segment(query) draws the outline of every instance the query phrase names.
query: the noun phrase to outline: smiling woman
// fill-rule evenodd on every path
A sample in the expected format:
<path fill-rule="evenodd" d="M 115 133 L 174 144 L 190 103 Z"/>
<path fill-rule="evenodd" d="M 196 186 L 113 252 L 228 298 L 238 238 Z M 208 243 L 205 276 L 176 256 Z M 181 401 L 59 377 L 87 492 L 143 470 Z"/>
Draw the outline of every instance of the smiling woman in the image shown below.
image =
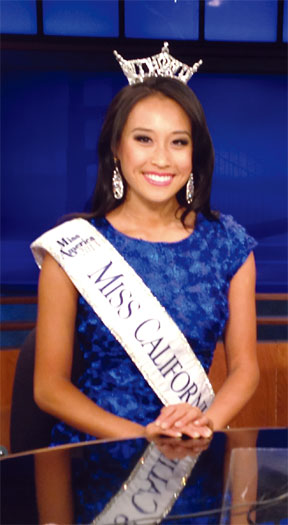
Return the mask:
<path fill-rule="evenodd" d="M 120 91 L 109 107 L 99 139 L 99 169 L 91 213 L 67 219 L 35 241 L 32 247 L 37 262 L 42 268 L 40 273 L 34 389 L 36 401 L 42 409 L 56 416 L 61 421 L 53 428 L 51 444 L 99 438 L 146 436 L 149 440 L 159 436 L 205 438 L 226 425 L 250 399 L 257 385 L 258 369 L 256 357 L 255 271 L 252 251 L 256 243 L 232 218 L 212 211 L 210 205 L 214 152 L 202 107 L 196 96 L 177 75 L 178 69 L 166 43 L 162 51 L 148 63 L 147 75 L 141 60 L 139 81 L 135 82 L 134 65 L 127 68 L 134 83 Z M 215 397 L 207 376 L 217 341 L 222 336 L 224 340 L 229 376 Z M 75 387 L 70 381 L 75 325 L 86 368 Z M 194 70 L 184 65 L 180 69 L 192 75 Z M 69 239 L 69 249 L 63 250 L 63 239 Z M 150 71 L 156 65 L 155 75 Z"/>
<path fill-rule="evenodd" d="M 115 201 L 110 181 L 106 173 L 111 173 L 115 167 L 115 157 L 122 144 L 128 126 L 135 129 L 131 138 L 134 148 L 138 151 L 137 142 L 144 142 L 149 151 L 154 147 L 154 156 L 167 152 L 167 134 L 172 134 L 169 140 L 171 145 L 170 151 L 178 152 L 178 158 L 189 150 L 189 167 L 186 167 L 186 180 L 177 190 L 174 197 L 178 204 L 178 212 L 184 225 L 185 219 L 192 210 L 196 212 L 201 211 L 208 219 L 216 218 L 210 208 L 210 198 L 214 161 L 214 150 L 202 106 L 193 92 L 182 82 L 173 78 L 153 77 L 145 78 L 145 82 L 125 87 L 116 96 L 109 107 L 99 140 L 98 151 L 99 162 L 97 183 L 92 204 L 95 216 L 102 216 L 119 207 L 126 199 L 127 184 L 124 176 L 123 183 L 123 191 L 120 202 Z M 187 199 L 187 188 L 185 184 L 191 172 L 193 166 L 193 178 L 190 182 L 190 189 L 194 185 L 193 198 Z M 154 158 L 153 172 L 165 172 L 162 166 L 156 171 Z M 158 131 L 158 140 L 150 134 Z M 123 170 L 123 159 L 120 167 L 116 162 L 116 167 Z M 141 119 L 131 125 L 131 119 Z M 164 158 L 164 167 L 169 159 Z M 163 150 L 164 140 L 165 133 L 165 147 Z M 110 155 L 113 150 L 114 158 Z M 162 119 L 161 126 L 158 119 Z"/>
<path fill-rule="evenodd" d="M 131 234 L 131 226 L 142 238 L 150 240 L 165 240 L 159 236 L 159 231 L 148 224 L 143 224 L 143 216 L 146 212 L 147 207 L 157 215 L 162 214 L 162 224 L 161 233 L 163 237 L 163 229 L 169 227 L 168 240 L 173 241 L 186 237 L 193 226 L 195 214 L 191 212 L 187 226 L 187 233 L 177 217 L 177 211 L 179 207 L 176 195 L 185 186 L 192 171 L 192 147 L 191 122 L 187 115 L 179 104 L 167 97 L 157 94 L 143 99 L 136 104 L 130 113 L 123 130 L 120 142 L 116 150 L 116 157 L 118 158 L 123 176 L 127 184 L 126 200 L 123 204 L 107 215 L 107 219 L 124 233 Z M 129 218 L 133 219 L 132 223 Z"/>

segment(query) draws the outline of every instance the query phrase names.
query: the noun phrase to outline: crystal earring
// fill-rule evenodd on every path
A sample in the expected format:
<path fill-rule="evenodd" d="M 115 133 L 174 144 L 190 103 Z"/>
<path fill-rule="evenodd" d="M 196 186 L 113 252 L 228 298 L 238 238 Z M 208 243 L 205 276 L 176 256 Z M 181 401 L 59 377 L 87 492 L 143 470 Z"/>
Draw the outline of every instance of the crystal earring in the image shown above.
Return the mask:
<path fill-rule="evenodd" d="M 114 198 L 118 200 L 122 199 L 122 198 L 124 194 L 124 189 L 123 180 L 118 167 L 116 158 L 114 158 L 114 167 L 112 181 L 112 189 Z"/>
<path fill-rule="evenodd" d="M 186 186 L 186 199 L 188 204 L 191 204 L 193 200 L 194 190 L 194 181 L 193 174 L 191 171 L 191 175 L 190 173 Z"/>

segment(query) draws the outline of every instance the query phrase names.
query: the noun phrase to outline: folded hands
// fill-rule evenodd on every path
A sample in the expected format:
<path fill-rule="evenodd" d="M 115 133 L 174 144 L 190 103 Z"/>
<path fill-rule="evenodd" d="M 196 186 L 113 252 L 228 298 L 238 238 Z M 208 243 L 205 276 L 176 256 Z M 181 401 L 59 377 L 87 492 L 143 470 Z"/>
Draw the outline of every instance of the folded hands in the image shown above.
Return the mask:
<path fill-rule="evenodd" d="M 187 403 L 181 403 L 179 404 L 166 406 L 162 408 L 158 418 L 153 422 L 147 425 L 145 431 L 146 436 L 148 439 L 152 439 L 158 436 L 163 436 L 176 438 L 185 437 L 194 439 L 201 438 L 211 438 L 213 431 L 213 423 L 209 418 L 196 407 L 191 406 Z"/>

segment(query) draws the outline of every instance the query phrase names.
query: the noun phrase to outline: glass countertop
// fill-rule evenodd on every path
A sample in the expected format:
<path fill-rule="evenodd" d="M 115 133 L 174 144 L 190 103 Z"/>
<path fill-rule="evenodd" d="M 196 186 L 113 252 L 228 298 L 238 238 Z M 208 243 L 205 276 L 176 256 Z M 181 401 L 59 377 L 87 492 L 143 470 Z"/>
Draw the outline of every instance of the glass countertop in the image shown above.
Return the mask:
<path fill-rule="evenodd" d="M 39 450 L 22 454 L 8 455 L 1 460 L 1 525 L 65 524 L 134 525 L 171 524 L 228 525 L 263 524 L 288 525 L 287 474 L 288 470 L 287 443 L 287 429 L 241 429 L 215 433 L 211 440 L 173 440 L 165 437 L 152 444 L 141 438 L 121 441 L 98 441 Z"/>

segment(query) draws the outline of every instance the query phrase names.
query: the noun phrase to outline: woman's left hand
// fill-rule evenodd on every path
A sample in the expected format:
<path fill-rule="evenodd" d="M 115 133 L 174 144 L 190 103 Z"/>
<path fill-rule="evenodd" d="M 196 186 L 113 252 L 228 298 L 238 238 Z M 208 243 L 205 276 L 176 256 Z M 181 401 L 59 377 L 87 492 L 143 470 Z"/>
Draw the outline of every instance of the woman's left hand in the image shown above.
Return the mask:
<path fill-rule="evenodd" d="M 161 429 L 166 430 L 170 429 L 177 431 L 192 438 L 211 438 L 213 431 L 213 424 L 211 420 L 196 407 L 194 407 L 187 403 L 181 403 L 179 404 L 166 406 L 162 408 L 160 414 L 154 423 Z"/>

